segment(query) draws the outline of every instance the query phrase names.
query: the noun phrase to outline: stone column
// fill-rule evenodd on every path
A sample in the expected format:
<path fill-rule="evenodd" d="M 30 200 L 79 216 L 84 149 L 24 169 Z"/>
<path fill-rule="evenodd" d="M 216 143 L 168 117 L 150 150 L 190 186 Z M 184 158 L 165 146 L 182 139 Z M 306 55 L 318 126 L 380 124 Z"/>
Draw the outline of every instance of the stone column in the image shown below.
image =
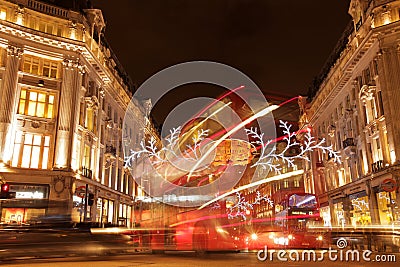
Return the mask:
<path fill-rule="evenodd" d="M 15 114 L 17 111 L 19 95 L 18 85 L 18 70 L 23 49 L 19 47 L 12 45 L 8 45 L 7 52 L 6 67 L 2 82 L 2 87 L 0 91 L 0 162 L 8 164 L 10 160 L 12 155 L 11 151 L 12 147 L 12 128 Z"/>
<path fill-rule="evenodd" d="M 370 180 L 367 180 L 366 183 L 366 191 L 369 201 L 369 207 L 371 219 L 371 223 L 374 225 L 375 223 L 376 225 L 380 224 L 380 220 L 378 208 L 378 202 L 377 200 L 375 191 L 371 184 Z"/>
<path fill-rule="evenodd" d="M 96 163 L 94 173 L 95 177 L 97 177 L 97 181 L 100 182 L 102 181 L 102 177 L 105 170 L 103 164 L 104 166 L 104 154 L 101 147 L 102 129 L 102 120 L 103 100 L 104 96 L 105 98 L 105 93 L 103 88 L 99 88 L 99 106 L 97 112 L 97 118 L 96 116 L 97 122 L 96 121 L 97 127 L 97 144 Z"/>
<path fill-rule="evenodd" d="M 385 114 L 385 118 L 388 136 L 387 134 L 389 146 L 389 151 L 394 151 L 397 161 L 400 157 L 400 133 L 398 130 L 400 126 L 398 104 L 400 100 L 400 93 L 398 89 L 400 86 L 400 62 L 399 51 L 393 46 L 382 48 L 382 54 L 378 56 L 378 66 L 381 85 L 382 98 Z"/>
<path fill-rule="evenodd" d="M 79 101 L 81 89 L 83 69 L 82 65 L 79 63 L 79 59 L 73 58 L 65 58 L 63 62 L 63 79 L 59 102 L 59 112 L 57 129 L 56 146 L 55 153 L 54 168 L 70 170 L 71 168 L 72 150 L 73 152 L 75 126 L 78 123 L 77 118 L 77 114 L 79 111 Z"/>

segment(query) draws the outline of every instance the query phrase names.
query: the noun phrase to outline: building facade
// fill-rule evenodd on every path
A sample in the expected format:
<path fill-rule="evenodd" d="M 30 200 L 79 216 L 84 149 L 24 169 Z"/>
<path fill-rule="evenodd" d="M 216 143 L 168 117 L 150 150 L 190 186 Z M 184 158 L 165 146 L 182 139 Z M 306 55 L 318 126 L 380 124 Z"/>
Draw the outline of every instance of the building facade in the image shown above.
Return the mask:
<path fill-rule="evenodd" d="M 156 134 L 148 117 L 148 112 L 138 100 L 133 127 L 124 129 L 123 124 L 125 112 L 134 92 L 134 87 L 102 35 L 105 25 L 101 11 L 90 6 L 84 1 L 62 1 L 72 5 L 63 7 L 54 5 L 54 1 L 15 0 L 6 1 L 0 0 L 0 99 L 2 104 L 0 108 L 0 174 L 3 180 L 10 184 L 10 191 L 16 192 L 16 199 L 1 201 L 2 222 L 13 222 L 24 223 L 36 217 L 58 214 L 72 215 L 74 222 L 89 221 L 104 225 L 109 224 L 130 225 L 134 223 L 134 198 L 138 189 L 130 172 L 124 166 L 123 145 L 126 140 L 138 143 L 147 135 Z M 86 196 L 94 205 L 83 205 Z"/>
<path fill-rule="evenodd" d="M 352 0 L 349 9 L 352 21 L 339 42 L 327 65 L 310 90 L 311 101 L 301 104 L 300 127 L 309 128 L 317 140 L 324 140 L 341 154 L 341 162 L 334 162 L 331 156 L 315 150 L 311 156 L 311 162 L 306 163 L 304 179 L 306 191 L 318 194 L 321 205 L 321 214 L 324 218 L 325 224 L 331 226 L 353 226 L 370 224 L 389 225 L 400 222 L 399 198 L 400 194 L 399 186 L 400 130 L 400 112 L 398 105 L 400 98 L 400 1 L 368 0 Z"/>

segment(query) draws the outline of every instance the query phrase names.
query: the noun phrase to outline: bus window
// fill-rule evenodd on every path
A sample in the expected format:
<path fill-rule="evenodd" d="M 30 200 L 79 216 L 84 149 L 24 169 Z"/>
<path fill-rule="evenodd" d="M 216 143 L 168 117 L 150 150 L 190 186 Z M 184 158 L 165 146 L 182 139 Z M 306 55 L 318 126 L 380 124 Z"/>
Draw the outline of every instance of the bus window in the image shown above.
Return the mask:
<path fill-rule="evenodd" d="M 316 197 L 313 195 L 302 195 L 294 194 L 289 197 L 289 205 L 290 207 L 303 208 L 317 208 L 317 204 Z"/>

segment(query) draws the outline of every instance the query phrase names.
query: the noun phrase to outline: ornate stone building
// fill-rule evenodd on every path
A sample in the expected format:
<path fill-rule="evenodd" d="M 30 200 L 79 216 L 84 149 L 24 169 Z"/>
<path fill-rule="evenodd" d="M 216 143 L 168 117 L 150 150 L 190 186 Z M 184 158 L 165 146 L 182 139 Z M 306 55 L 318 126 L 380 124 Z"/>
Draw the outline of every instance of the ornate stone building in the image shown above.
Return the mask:
<path fill-rule="evenodd" d="M 148 123 L 146 110 L 138 102 L 135 128 L 122 130 L 125 111 L 134 91 L 134 87 L 102 35 L 105 25 L 101 11 L 91 7 L 84 1 L 59 1 L 62 5 L 55 5 L 55 1 L 15 0 L 6 1 L 0 0 L 0 103 L 0 174 L 16 194 L 16 200 L 2 200 L 2 221 L 24 223 L 35 217 L 56 214 L 72 214 L 73 220 L 78 222 L 84 220 L 106 224 L 130 225 L 133 221 L 133 202 L 137 189 L 133 178 L 124 167 L 123 137 L 137 143 L 147 134 L 156 134 L 152 125 Z M 95 203 L 91 206 L 82 205 L 85 195 Z"/>
<path fill-rule="evenodd" d="M 400 222 L 399 195 L 400 123 L 400 110 L 398 106 L 400 102 L 400 1 L 368 0 L 352 0 L 348 11 L 353 20 L 345 32 L 328 64 L 311 89 L 311 102 L 304 107 L 300 122 L 302 128 L 308 127 L 317 139 L 325 138 L 329 144 L 341 153 L 341 162 L 333 162 L 332 158 L 317 151 L 312 156 L 312 160 L 306 167 L 304 179 L 307 191 L 316 193 L 319 197 L 322 212 L 326 225 L 351 225 L 370 224 L 389 225 Z"/>

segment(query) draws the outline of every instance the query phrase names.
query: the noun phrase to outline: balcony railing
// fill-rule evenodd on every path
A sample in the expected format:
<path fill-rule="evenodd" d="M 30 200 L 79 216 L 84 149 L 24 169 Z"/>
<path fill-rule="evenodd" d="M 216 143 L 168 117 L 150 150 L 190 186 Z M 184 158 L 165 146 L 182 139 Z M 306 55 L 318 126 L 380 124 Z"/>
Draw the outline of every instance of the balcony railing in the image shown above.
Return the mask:
<path fill-rule="evenodd" d="M 87 178 L 92 179 L 92 170 L 84 166 L 82 166 L 82 176 L 86 177 Z"/>
<path fill-rule="evenodd" d="M 372 172 L 377 172 L 383 169 L 384 167 L 383 160 L 378 160 L 380 161 L 377 161 L 372 164 L 371 163 Z"/>
<path fill-rule="evenodd" d="M 28 0 L 26 3 L 28 7 L 39 11 L 45 13 L 56 16 L 61 17 L 68 18 L 69 14 L 69 11 L 66 9 L 61 8 L 48 4 L 43 3 L 43 2 L 32 0 Z"/>

